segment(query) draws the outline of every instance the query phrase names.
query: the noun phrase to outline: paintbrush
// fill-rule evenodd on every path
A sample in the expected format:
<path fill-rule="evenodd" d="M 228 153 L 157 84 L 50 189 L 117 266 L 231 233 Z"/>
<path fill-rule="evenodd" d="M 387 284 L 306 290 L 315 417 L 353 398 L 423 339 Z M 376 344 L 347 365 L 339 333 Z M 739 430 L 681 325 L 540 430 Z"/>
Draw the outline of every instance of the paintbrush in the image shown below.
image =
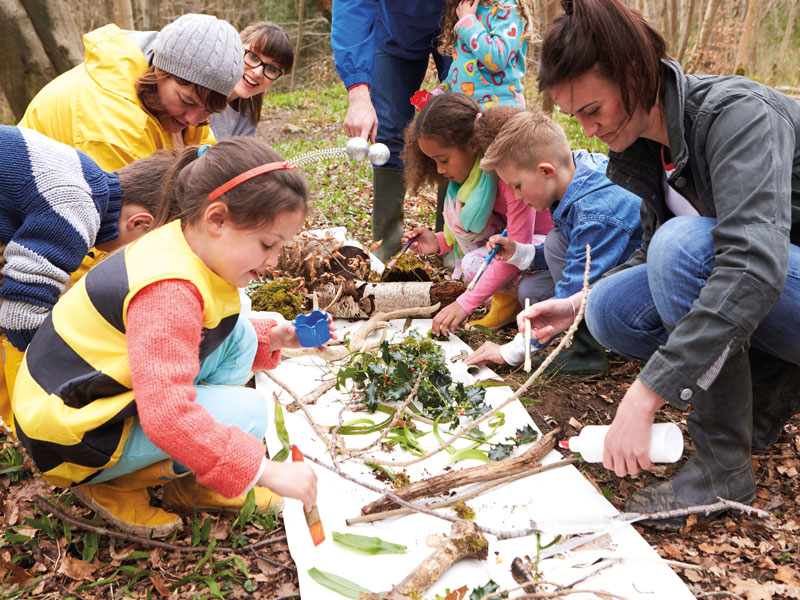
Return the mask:
<path fill-rule="evenodd" d="M 420 235 L 418 234 L 409 239 L 404 245 L 399 253 L 392 259 L 386 264 L 386 269 L 388 270 L 394 267 L 401 256 L 408 250 L 410 246 L 417 238 Z"/>
<path fill-rule="evenodd" d="M 525 353 L 524 368 L 525 372 L 531 372 L 531 326 L 530 319 L 525 318 L 524 336 L 525 340 Z M 525 312 L 530 308 L 530 300 L 526 296 L 525 303 Z"/>
<path fill-rule="evenodd" d="M 305 513 L 305 517 L 313 543 L 316 547 L 325 540 L 325 534 L 317 506 L 315 504 L 309 512 Z M 291 447 L 292 459 L 295 462 L 303 462 L 303 454 L 294 443 Z"/>
<path fill-rule="evenodd" d="M 497 252 L 500 245 L 496 244 L 492 251 L 488 254 L 484 260 L 484 262 L 480 265 L 479 269 L 467 287 L 467 290 L 470 291 L 474 289 L 478 281 L 494 257 Z M 507 237 L 507 229 L 504 229 L 500 237 Z"/>

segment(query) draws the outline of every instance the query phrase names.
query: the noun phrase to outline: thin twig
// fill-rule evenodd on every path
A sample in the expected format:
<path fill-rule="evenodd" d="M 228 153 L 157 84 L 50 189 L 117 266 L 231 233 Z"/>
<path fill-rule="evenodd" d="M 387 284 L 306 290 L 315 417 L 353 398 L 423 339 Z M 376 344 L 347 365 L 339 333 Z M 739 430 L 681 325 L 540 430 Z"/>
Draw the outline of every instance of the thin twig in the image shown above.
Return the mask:
<path fill-rule="evenodd" d="M 37 494 L 33 498 L 39 507 L 67 523 L 83 530 L 106 536 L 137 543 L 142 545 L 160 548 L 166 550 L 185 553 L 201 553 L 207 551 L 206 547 L 192 547 L 180 546 L 143 537 L 94 525 L 83 519 L 69 515 L 60 508 L 55 500 L 45 498 Z M 236 553 L 245 552 L 265 546 L 275 542 L 286 540 L 286 536 L 277 536 L 255 543 L 236 548 L 232 547 L 216 546 L 213 552 L 230 553 Z"/>
<path fill-rule="evenodd" d="M 695 514 L 707 514 L 727 510 L 736 510 L 749 515 L 753 515 L 765 519 L 772 519 L 772 515 L 768 512 L 736 501 L 728 500 L 719 497 L 717 503 L 687 507 L 665 511 L 660 511 L 649 513 L 626 512 L 615 516 L 614 519 L 622 521 L 661 520 L 688 516 Z"/>
<path fill-rule="evenodd" d="M 282 568 L 288 570 L 292 572 L 297 573 L 297 569 L 289 565 L 282 564 L 267 557 L 262 554 L 257 553 L 255 550 L 251 549 L 251 553 L 257 558 L 266 562 L 274 566 Z"/>

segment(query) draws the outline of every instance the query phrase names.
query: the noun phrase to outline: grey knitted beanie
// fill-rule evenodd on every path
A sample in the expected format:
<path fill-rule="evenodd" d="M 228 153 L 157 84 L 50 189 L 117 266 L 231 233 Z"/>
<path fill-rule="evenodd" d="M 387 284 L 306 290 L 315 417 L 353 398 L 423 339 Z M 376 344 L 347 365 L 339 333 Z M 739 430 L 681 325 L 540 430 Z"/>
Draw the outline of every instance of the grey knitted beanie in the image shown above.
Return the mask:
<path fill-rule="evenodd" d="M 227 96 L 231 94 L 243 74 L 243 46 L 238 33 L 227 21 L 221 20 L 211 15 L 186 14 L 164 27 L 158 34 L 154 43 L 152 64 L 168 73 Z"/>

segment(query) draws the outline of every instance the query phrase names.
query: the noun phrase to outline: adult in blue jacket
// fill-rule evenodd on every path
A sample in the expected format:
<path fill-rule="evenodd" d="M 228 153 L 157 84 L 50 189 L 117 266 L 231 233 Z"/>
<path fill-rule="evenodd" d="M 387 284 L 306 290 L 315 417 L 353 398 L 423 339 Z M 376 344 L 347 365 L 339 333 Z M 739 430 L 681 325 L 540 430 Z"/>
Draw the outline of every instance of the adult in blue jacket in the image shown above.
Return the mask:
<path fill-rule="evenodd" d="M 374 198 L 373 203 L 373 240 L 384 240 L 375 253 L 385 261 L 399 249 L 403 231 L 403 204 L 405 189 L 400 152 L 403 146 L 403 132 L 414 115 L 414 108 L 408 100 L 423 82 L 430 58 L 434 59 L 440 80 L 447 74 L 451 60 L 436 51 L 444 0 L 407 0 L 402 2 L 387 0 L 336 0 L 333 5 L 331 37 L 336 69 L 348 91 L 349 106 L 344 123 L 347 135 L 384 143 L 389 147 L 392 156 L 385 165 L 373 169 Z"/>

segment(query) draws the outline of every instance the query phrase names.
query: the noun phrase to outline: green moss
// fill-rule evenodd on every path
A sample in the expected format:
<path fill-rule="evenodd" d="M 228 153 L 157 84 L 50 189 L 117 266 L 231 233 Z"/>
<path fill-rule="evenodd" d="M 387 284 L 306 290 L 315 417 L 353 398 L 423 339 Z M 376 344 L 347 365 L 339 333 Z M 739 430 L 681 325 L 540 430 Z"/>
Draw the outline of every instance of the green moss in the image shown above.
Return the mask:
<path fill-rule="evenodd" d="M 475 513 L 473 509 L 469 507 L 466 503 L 462 501 L 457 501 L 453 506 L 454 511 L 459 518 L 467 520 L 474 520 L 475 516 Z"/>
<path fill-rule="evenodd" d="M 395 265 L 390 269 L 385 271 L 382 276 L 382 280 L 386 282 L 417 281 L 430 281 L 431 279 L 425 265 L 418 255 L 408 252 L 399 257 Z"/>
<path fill-rule="evenodd" d="M 302 312 L 302 296 L 295 291 L 296 284 L 290 280 L 282 279 L 277 279 L 272 282 L 252 284 L 247 291 L 254 311 L 262 311 L 277 312 L 290 321 Z"/>

